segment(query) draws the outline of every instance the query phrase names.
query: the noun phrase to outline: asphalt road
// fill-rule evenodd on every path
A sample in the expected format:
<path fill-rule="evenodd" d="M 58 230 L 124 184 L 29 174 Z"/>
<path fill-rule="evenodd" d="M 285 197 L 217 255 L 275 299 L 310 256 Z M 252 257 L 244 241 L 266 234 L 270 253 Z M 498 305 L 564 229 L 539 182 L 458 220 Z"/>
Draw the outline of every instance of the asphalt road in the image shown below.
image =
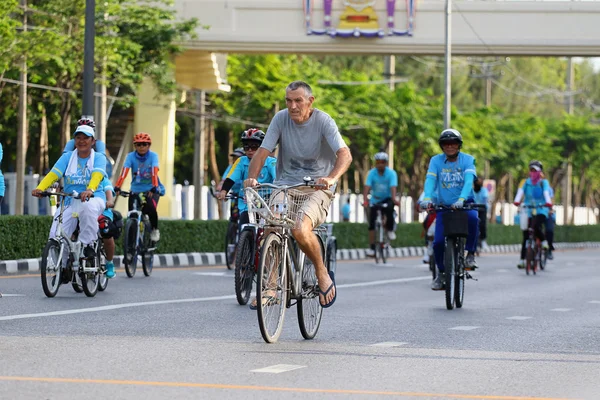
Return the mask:
<path fill-rule="evenodd" d="M 467 280 L 464 308 L 447 311 L 442 292 L 431 292 L 429 272 L 418 258 L 396 259 L 383 266 L 370 261 L 340 262 L 337 269 L 338 302 L 324 312 L 320 331 L 313 341 L 304 341 L 299 332 L 295 306 L 287 310 L 284 330 L 277 344 L 265 344 L 261 337 L 255 312 L 237 304 L 233 290 L 233 273 L 222 267 L 209 267 L 156 269 L 149 279 L 139 273 L 130 280 L 121 269 L 106 291 L 90 299 L 64 285 L 54 299 L 44 297 L 38 275 L 0 278 L 0 377 L 0 399 L 348 399 L 395 398 L 410 399 L 544 399 L 567 398 L 600 399 L 600 299 L 598 261 L 600 250 L 556 252 L 546 271 L 530 277 L 515 267 L 517 255 L 485 255 L 478 260 L 481 267 L 474 275 L 479 281 Z"/>

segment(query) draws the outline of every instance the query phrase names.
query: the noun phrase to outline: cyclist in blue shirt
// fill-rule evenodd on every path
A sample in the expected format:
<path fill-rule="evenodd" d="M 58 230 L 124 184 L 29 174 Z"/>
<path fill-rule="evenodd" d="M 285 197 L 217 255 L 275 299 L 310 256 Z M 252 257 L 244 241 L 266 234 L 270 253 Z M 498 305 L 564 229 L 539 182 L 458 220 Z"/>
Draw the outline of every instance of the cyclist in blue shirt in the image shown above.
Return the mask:
<path fill-rule="evenodd" d="M 245 155 L 243 148 L 240 147 L 235 149 L 230 155 L 233 159 L 226 169 L 222 176 L 222 178 L 216 188 L 218 194 L 222 190 L 222 186 L 230 172 L 233 165 L 239 158 Z M 230 200 L 230 221 L 237 221 L 239 217 L 239 213 L 238 200 Z M 231 194 L 239 195 L 242 188 L 241 182 L 236 182 L 230 190 Z"/>
<path fill-rule="evenodd" d="M 549 250 L 548 248 L 547 258 L 553 261 L 553 252 L 555 249 L 553 244 L 555 221 L 556 216 L 552 208 L 549 211 L 549 215 L 546 221 L 546 238 L 548 242 Z M 553 188 L 549 186 L 549 196 L 553 204 L 554 198 L 554 192 Z"/>
<path fill-rule="evenodd" d="M 466 202 L 474 202 L 473 184 L 476 173 L 474 157 L 460 151 L 463 142 L 461 133 L 454 129 L 444 129 L 440 135 L 438 142 L 443 152 L 433 157 L 430 162 L 425 183 L 425 194 L 421 204 L 422 209 L 427 209 L 433 206 L 432 198 L 437 194 L 439 203 L 441 205 L 459 208 L 463 207 Z M 439 273 L 431 285 L 432 290 L 444 290 L 444 254 L 445 242 L 443 220 L 440 215 L 447 211 L 439 211 L 437 216 L 434 240 L 434 254 Z M 465 262 L 465 269 L 470 271 L 478 267 L 475 261 L 475 253 L 478 234 L 478 212 L 474 210 L 468 210 L 468 235 L 466 243 L 467 256 Z"/>
<path fill-rule="evenodd" d="M 151 142 L 151 138 L 148 133 L 140 132 L 134 136 L 133 142 L 136 150 L 127 155 L 122 171 L 114 188 L 117 195 L 128 173 L 132 169 L 132 175 L 131 190 L 132 194 L 129 198 L 129 210 L 133 210 L 135 202 L 137 210 L 141 209 L 142 213 L 148 215 L 152 229 L 150 236 L 151 241 L 158 242 L 160 238 L 160 234 L 158 228 L 158 216 L 156 208 L 160 197 L 165 194 L 165 188 L 160 182 L 158 175 L 159 167 L 159 161 L 157 153 L 150 151 Z M 142 201 L 140 194 L 145 194 L 146 202 L 141 208 Z"/>
<path fill-rule="evenodd" d="M 231 168 L 222 186 L 222 190 L 218 194 L 218 199 L 223 199 L 231 189 L 235 183 L 242 183 L 248 176 L 248 170 L 251 160 L 262 143 L 265 136 L 264 132 L 254 127 L 243 132 L 241 138 L 245 155 L 237 159 Z M 258 183 L 272 183 L 276 177 L 276 158 L 268 156 L 266 159 L 258 177 Z M 249 223 L 249 218 L 246 203 L 243 194 L 239 200 L 238 205 L 240 216 L 240 228 L 245 224 Z"/>
<path fill-rule="evenodd" d="M 100 185 L 105 175 L 106 158 L 92 149 L 95 139 L 95 133 L 93 128 L 87 125 L 80 125 L 74 133 L 76 150 L 64 153 L 55 164 L 52 169 L 32 192 L 32 196 L 41 197 L 42 192 L 50 187 L 55 182 L 64 177 L 64 192 L 69 193 L 76 192 L 80 194 L 81 204 L 78 213 L 80 229 L 79 240 L 85 245 L 84 255 L 89 258 L 95 255 L 93 244 L 97 237 L 98 225 L 97 220 L 105 208 L 106 197 Z M 77 219 L 69 212 L 63 214 L 63 228 L 67 236 L 72 235 L 77 225 Z M 50 237 L 55 237 L 58 222 L 55 218 L 51 228 Z M 72 198 L 67 198 L 64 204 L 68 208 L 72 203 Z"/>
<path fill-rule="evenodd" d="M 396 198 L 398 182 L 397 172 L 388 167 L 389 158 L 387 153 L 383 152 L 379 152 L 374 155 L 375 163 L 375 168 L 371 169 L 367 176 L 363 193 L 363 207 L 369 206 L 369 224 L 368 229 L 369 233 L 370 249 L 367 250 L 366 255 L 372 258 L 375 254 L 375 223 L 377 216 L 377 210 L 381 209 L 386 218 L 386 229 L 389 240 L 395 240 L 396 236 L 394 230 L 394 205 L 400 206 L 400 202 Z M 384 208 L 380 207 L 383 203 L 387 203 L 388 207 Z M 366 200 L 370 192 L 371 194 L 370 200 Z"/>
<path fill-rule="evenodd" d="M 474 182 L 473 186 L 474 192 L 474 197 L 475 203 L 480 204 L 484 204 L 487 208 L 478 210 L 479 218 L 479 239 L 481 239 L 481 247 L 484 249 L 489 248 L 486 241 L 487 235 L 487 214 L 489 197 L 489 193 L 487 188 L 483 185 L 483 181 L 481 178 L 477 177 Z"/>
<path fill-rule="evenodd" d="M 346 202 L 342 207 L 342 213 L 343 221 L 345 222 L 349 222 L 350 220 L 351 208 L 350 201 L 350 197 L 349 195 Z"/>
<path fill-rule="evenodd" d="M 548 249 L 549 246 L 542 229 L 548 219 L 549 211 L 552 207 L 552 201 L 550 197 L 550 187 L 548 181 L 543 178 L 543 166 L 540 161 L 534 160 L 529 163 L 529 178 L 523 181 L 518 190 L 514 200 L 514 205 L 518 206 L 522 204 L 529 206 L 533 206 L 536 208 L 528 208 L 527 213 L 530 225 L 533 224 L 534 233 L 535 237 L 541 241 L 543 249 Z M 517 267 L 521 269 L 525 267 L 526 243 L 529 237 L 528 230 L 524 230 L 521 253 L 521 260 Z"/>

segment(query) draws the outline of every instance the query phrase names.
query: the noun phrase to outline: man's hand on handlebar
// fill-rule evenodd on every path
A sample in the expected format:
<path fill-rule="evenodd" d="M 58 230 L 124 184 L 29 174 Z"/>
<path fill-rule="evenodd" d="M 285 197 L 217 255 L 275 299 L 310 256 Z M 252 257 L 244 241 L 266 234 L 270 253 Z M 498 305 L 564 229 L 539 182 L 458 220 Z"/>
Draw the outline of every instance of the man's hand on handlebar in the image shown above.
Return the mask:
<path fill-rule="evenodd" d="M 315 183 L 318 189 L 327 190 L 337 183 L 337 181 L 335 178 L 327 177 L 322 177 L 317 179 Z"/>
<path fill-rule="evenodd" d="M 219 200 L 224 200 L 227 195 L 227 191 L 223 190 L 221 190 L 216 194 L 216 198 Z"/>
<path fill-rule="evenodd" d="M 253 187 L 257 186 L 259 184 L 257 180 L 254 178 L 249 178 L 245 180 L 244 180 L 243 184 L 244 188 Z"/>
<path fill-rule="evenodd" d="M 35 188 L 37 189 L 32 190 L 32 196 L 40 198 L 44 196 L 42 196 L 43 191 L 39 189 Z"/>

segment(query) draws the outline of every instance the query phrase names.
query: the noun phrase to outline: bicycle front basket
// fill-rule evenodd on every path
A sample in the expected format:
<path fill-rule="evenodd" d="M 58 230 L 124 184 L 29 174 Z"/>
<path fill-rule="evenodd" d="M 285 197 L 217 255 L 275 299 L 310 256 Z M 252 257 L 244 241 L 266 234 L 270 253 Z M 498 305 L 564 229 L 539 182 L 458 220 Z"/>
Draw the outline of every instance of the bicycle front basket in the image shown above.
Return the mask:
<path fill-rule="evenodd" d="M 444 227 L 444 236 L 449 237 L 468 237 L 468 213 L 461 211 L 447 211 L 442 214 L 442 219 Z"/>

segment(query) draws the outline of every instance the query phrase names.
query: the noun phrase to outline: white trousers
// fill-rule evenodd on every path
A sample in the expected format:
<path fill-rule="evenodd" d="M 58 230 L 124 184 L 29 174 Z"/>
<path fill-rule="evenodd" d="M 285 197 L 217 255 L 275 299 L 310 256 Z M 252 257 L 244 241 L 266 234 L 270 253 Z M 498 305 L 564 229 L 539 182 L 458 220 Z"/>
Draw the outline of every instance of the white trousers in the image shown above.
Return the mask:
<path fill-rule="evenodd" d="M 73 199 L 71 205 L 67 206 L 63 214 L 63 223 L 62 228 L 65 236 L 70 237 L 76 229 L 77 223 L 77 218 L 72 216 L 73 212 L 78 212 L 80 228 L 79 239 L 84 245 L 92 244 L 97 237 L 98 227 L 98 218 L 105 209 L 105 200 L 103 199 L 94 197 L 85 202 Z M 56 231 L 58 227 L 58 216 L 60 212 L 60 208 L 58 208 L 55 214 L 51 228 L 49 237 L 52 238 L 56 236 Z"/>

